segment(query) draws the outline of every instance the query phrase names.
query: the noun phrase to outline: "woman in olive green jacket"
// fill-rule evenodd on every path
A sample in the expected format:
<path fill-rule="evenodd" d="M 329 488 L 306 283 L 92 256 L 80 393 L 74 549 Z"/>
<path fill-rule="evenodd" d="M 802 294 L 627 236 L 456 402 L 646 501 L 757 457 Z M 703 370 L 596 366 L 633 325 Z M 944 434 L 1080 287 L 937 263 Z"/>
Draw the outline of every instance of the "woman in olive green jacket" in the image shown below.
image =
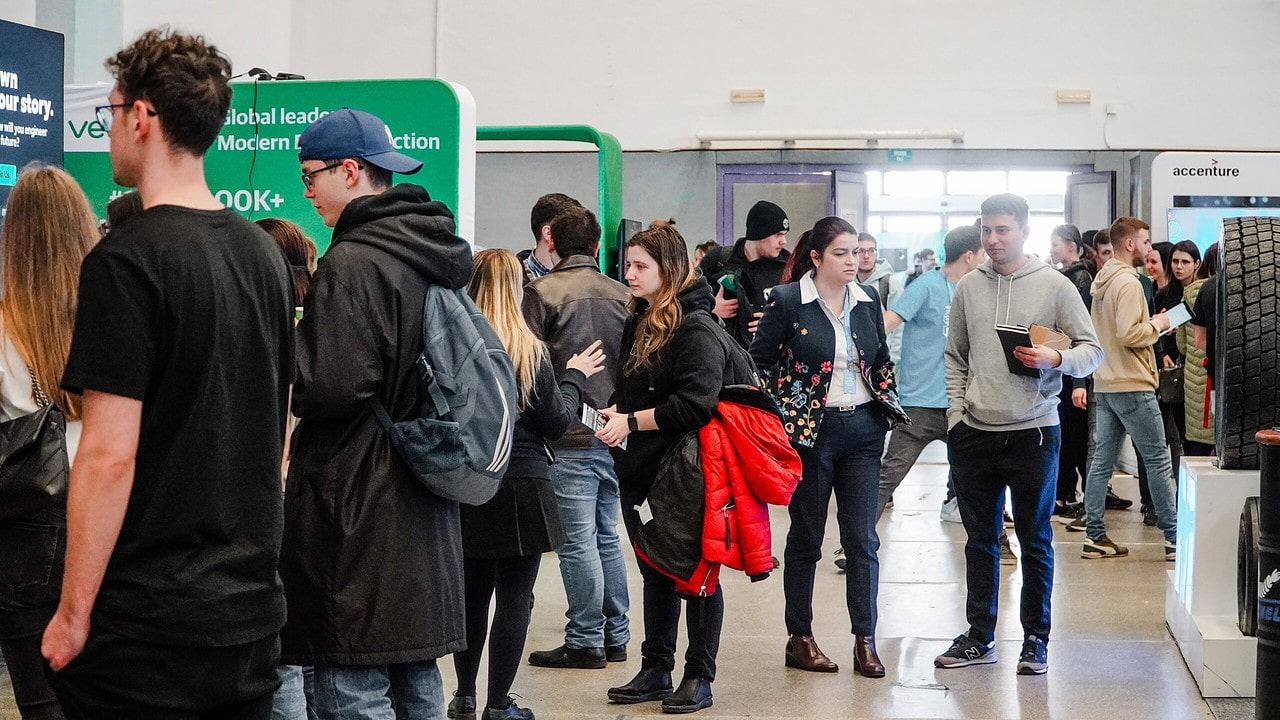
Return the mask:
<path fill-rule="evenodd" d="M 1211 415 L 1206 424 L 1207 388 L 1207 371 L 1204 366 L 1205 352 L 1195 346 L 1191 324 L 1184 324 L 1177 330 L 1177 347 L 1183 358 L 1185 416 L 1184 455 L 1210 455 L 1214 441 L 1214 429 Z M 1189 306 L 1193 305 L 1206 280 L 1197 278 L 1197 271 L 1200 266 L 1200 251 L 1192 241 L 1182 241 L 1177 244 L 1173 252 L 1172 266 L 1175 279 L 1184 283 L 1183 301 Z"/>

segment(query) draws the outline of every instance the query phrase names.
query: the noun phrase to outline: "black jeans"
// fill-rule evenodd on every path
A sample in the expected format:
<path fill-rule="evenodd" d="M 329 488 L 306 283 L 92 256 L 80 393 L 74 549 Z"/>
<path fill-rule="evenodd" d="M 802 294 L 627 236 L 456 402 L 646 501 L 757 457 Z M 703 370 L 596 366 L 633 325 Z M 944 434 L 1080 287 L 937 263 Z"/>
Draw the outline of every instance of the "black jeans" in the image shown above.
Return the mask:
<path fill-rule="evenodd" d="M 258 641 L 230 647 L 178 647 L 149 643 L 91 627 L 88 641 L 81 653 L 59 672 L 46 673 L 68 719 L 75 720 L 100 720 L 122 718 L 133 720 L 270 720 L 273 694 L 280 683 L 276 672 L 280 654 L 277 634 Z"/>
<path fill-rule="evenodd" d="M 45 675 L 45 662 L 41 653 L 42 634 L 19 639 L 0 640 L 0 649 L 3 653 L 13 690 L 14 697 L 22 720 L 63 720 L 65 716 Z"/>
<path fill-rule="evenodd" d="M 685 678 L 704 678 L 709 681 L 715 681 L 716 662 L 724 618 L 724 604 L 722 587 L 718 583 L 715 592 L 704 597 L 681 595 L 676 591 L 675 581 L 648 565 L 644 560 L 637 558 L 643 584 L 643 605 L 644 639 L 641 646 L 643 668 L 659 667 L 670 671 L 674 670 L 681 606 L 683 600 L 688 637 L 684 671 Z M 629 537 L 634 539 L 640 524 L 639 514 L 635 507 L 623 506 L 622 515 Z"/>
<path fill-rule="evenodd" d="M 1021 622 L 1025 633 L 1048 641 L 1051 623 L 1050 612 L 1054 560 L 1050 520 L 1054 505 L 1060 437 L 1058 426 L 1003 432 L 981 431 L 961 421 L 949 432 L 948 453 L 954 475 L 960 513 L 968 538 L 965 549 L 968 594 L 966 612 L 970 627 L 967 634 L 975 641 L 989 643 L 995 638 L 1000 578 L 998 538 L 1001 534 L 1004 488 L 1010 489 L 1015 530 L 1022 549 L 1022 571 Z"/>
<path fill-rule="evenodd" d="M 453 655 L 458 682 L 458 695 L 476 695 L 476 681 L 487 634 L 489 643 L 489 665 L 486 707 L 506 708 L 508 696 L 522 657 L 530 621 L 532 592 L 538 574 L 541 555 L 495 559 L 464 559 L 467 650 Z M 491 632 L 488 625 L 490 604 L 495 595 L 497 600 Z"/>
<path fill-rule="evenodd" d="M 822 546 L 831 497 L 835 494 L 841 546 L 846 550 L 846 603 L 854 636 L 874 636 L 877 619 L 878 573 L 878 539 L 876 521 L 880 494 L 881 454 L 889 422 L 871 402 L 851 412 L 825 412 L 814 448 L 796 447 L 803 464 L 803 476 L 788 507 L 791 521 L 784 553 L 783 575 L 786 628 L 790 635 L 812 635 L 812 602 L 816 565 L 822 556 Z"/>

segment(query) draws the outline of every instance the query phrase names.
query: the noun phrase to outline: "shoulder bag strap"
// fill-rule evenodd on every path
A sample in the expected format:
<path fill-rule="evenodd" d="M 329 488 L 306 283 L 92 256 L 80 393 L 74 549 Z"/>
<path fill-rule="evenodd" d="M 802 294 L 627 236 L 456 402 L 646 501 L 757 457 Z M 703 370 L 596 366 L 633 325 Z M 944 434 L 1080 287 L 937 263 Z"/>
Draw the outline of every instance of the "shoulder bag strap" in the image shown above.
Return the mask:
<path fill-rule="evenodd" d="M 51 402 L 47 395 L 43 391 L 33 369 L 28 365 L 28 370 L 32 386 L 34 399 L 40 407 L 48 406 Z"/>

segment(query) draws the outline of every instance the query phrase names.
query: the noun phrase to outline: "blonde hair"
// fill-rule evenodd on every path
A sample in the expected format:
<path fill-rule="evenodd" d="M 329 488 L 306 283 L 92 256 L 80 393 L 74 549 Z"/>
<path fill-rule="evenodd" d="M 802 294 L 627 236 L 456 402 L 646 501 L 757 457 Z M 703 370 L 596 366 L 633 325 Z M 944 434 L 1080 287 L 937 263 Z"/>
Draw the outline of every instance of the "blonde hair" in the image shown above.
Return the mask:
<path fill-rule="evenodd" d="M 34 162 L 23 169 L 9 197 L 7 213 L 0 235 L 3 293 L 0 311 L 6 333 L 34 374 L 43 392 L 72 420 L 80 419 L 81 398 L 58 387 L 68 358 L 75 319 L 81 263 L 98 238 L 97 219 L 80 185 L 63 169 Z"/>
<path fill-rule="evenodd" d="M 536 378 L 539 365 L 549 357 L 547 345 L 533 333 L 525 320 L 520 307 L 524 275 L 522 265 L 513 252 L 503 249 L 488 249 L 477 253 L 473 259 L 473 272 L 466 289 L 481 311 L 489 320 L 512 360 L 515 369 L 521 411 L 528 409 L 536 398 Z"/>
<path fill-rule="evenodd" d="M 701 281 L 691 266 L 685 241 L 674 226 L 674 220 L 657 220 L 650 224 L 649 228 L 634 235 L 627 243 L 628 248 L 638 247 L 644 250 L 654 259 L 663 283 L 636 326 L 632 351 L 623 368 L 625 373 L 634 374 L 650 367 L 658 355 L 673 338 L 683 318 L 679 294 L 696 282 Z M 635 310 L 638 300 L 633 297 L 630 303 Z"/>

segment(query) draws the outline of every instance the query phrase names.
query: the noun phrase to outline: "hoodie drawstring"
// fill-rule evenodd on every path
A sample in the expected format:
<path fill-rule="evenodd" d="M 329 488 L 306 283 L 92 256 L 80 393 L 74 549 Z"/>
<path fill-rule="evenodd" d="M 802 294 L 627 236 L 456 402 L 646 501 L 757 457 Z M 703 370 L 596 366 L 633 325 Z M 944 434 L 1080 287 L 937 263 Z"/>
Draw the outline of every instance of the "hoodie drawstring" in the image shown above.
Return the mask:
<path fill-rule="evenodd" d="M 1006 315 L 1003 324 L 1008 325 L 1011 312 L 1012 302 L 1012 286 L 1014 278 L 1010 275 L 1010 289 L 1006 304 Z M 1003 276 L 996 272 L 997 284 L 997 291 L 993 316 L 998 319 L 998 311 L 1000 294 Z"/>

